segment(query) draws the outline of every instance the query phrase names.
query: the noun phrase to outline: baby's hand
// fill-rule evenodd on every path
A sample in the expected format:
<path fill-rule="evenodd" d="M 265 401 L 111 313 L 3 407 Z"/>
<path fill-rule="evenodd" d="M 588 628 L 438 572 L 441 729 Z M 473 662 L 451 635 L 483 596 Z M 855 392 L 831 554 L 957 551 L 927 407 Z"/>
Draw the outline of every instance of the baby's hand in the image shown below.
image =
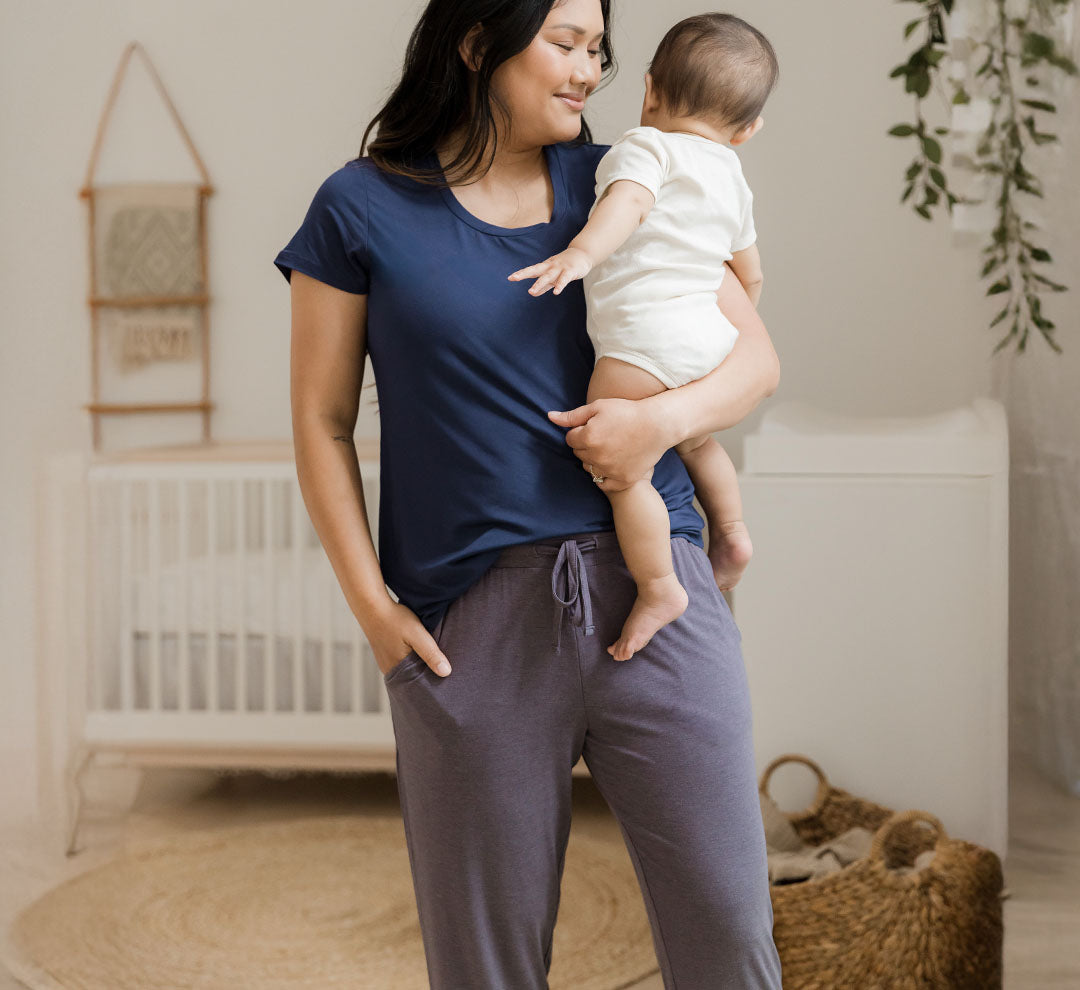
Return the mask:
<path fill-rule="evenodd" d="M 534 296 L 542 294 L 554 284 L 554 294 L 559 294 L 566 285 L 574 279 L 582 278 L 592 269 L 593 264 L 588 254 L 580 249 L 571 247 L 535 265 L 517 271 L 508 276 L 509 281 L 539 276 L 528 292 Z"/>

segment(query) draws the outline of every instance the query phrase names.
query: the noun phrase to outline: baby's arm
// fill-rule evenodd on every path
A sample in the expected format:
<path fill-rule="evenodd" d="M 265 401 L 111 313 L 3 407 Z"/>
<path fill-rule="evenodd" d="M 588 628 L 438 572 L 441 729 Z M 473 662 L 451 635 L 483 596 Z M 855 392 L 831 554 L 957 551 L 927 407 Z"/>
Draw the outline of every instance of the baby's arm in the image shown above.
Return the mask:
<path fill-rule="evenodd" d="M 564 250 L 540 263 L 517 271 L 508 276 L 508 280 L 537 277 L 536 283 L 529 289 L 530 294 L 540 295 L 554 284 L 554 293 L 558 295 L 569 281 L 584 277 L 591 269 L 611 255 L 643 221 L 656 202 L 652 191 L 632 179 L 619 179 L 610 183 L 597 203 L 587 223 Z"/>
<path fill-rule="evenodd" d="M 620 179 L 612 182 L 605 190 L 586 225 L 570 243 L 569 247 L 584 251 L 593 267 L 609 257 L 645 219 L 655 203 L 655 198 L 648 188 L 631 179 Z"/>
<path fill-rule="evenodd" d="M 763 284 L 763 277 L 759 252 L 756 242 L 742 250 L 734 252 L 728 264 L 734 272 L 743 286 L 752 304 L 756 309 L 761 295 Z"/>

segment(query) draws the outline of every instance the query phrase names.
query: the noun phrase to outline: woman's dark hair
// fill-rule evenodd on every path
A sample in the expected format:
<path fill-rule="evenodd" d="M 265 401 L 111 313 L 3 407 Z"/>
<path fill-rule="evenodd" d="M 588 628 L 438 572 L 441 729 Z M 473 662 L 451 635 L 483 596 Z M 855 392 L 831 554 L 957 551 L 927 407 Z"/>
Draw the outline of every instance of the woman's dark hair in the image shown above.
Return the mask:
<path fill-rule="evenodd" d="M 492 159 L 481 167 L 480 160 L 490 140 L 493 159 L 497 137 L 491 103 L 495 102 L 508 117 L 510 112 L 490 89 L 491 76 L 499 66 L 529 46 L 552 9 L 566 0 L 430 0 L 409 38 L 399 82 L 383 106 L 365 128 L 359 156 L 368 155 L 380 169 L 433 185 L 449 185 L 441 180 L 439 171 L 419 168 L 416 160 L 433 151 L 442 137 L 464 124 L 464 143 L 445 171 L 457 174 L 457 182 L 487 171 Z M 600 42 L 602 77 L 609 80 L 616 68 L 611 42 L 611 0 L 600 0 L 606 30 Z M 467 68 L 458 49 L 473 26 L 480 25 L 473 44 L 479 66 L 475 74 Z M 576 145 L 593 140 L 589 127 L 582 117 L 581 133 L 569 144 Z M 368 133 L 378 123 L 378 135 L 367 145 Z"/>
<path fill-rule="evenodd" d="M 660 42 L 648 69 L 658 93 L 669 112 L 675 115 L 698 116 L 721 128 L 733 125 L 740 129 L 754 123 L 776 83 L 779 75 L 778 59 L 772 45 L 762 32 L 734 14 L 711 12 L 688 17 L 673 26 Z"/>

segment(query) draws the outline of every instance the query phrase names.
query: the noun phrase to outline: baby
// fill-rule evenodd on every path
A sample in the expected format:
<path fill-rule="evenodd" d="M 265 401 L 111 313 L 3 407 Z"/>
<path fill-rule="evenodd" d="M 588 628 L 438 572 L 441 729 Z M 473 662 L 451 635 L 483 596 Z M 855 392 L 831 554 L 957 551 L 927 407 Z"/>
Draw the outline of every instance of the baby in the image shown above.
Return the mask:
<path fill-rule="evenodd" d="M 752 212 L 752 196 L 733 147 L 748 141 L 764 124 L 760 112 L 779 75 L 775 50 L 762 33 L 735 15 L 708 12 L 679 21 L 663 38 L 649 66 L 640 124 L 623 134 L 597 164 L 595 198 L 587 224 L 561 253 L 509 275 L 510 280 L 537 278 L 529 294 L 560 293 L 569 282 L 581 277 L 587 303 L 587 329 L 597 355 L 586 401 L 607 397 L 638 399 L 703 378 L 729 354 L 739 333 L 718 308 L 716 295 L 728 261 L 756 308 L 763 283 Z M 607 649 L 617 661 L 631 658 L 659 629 L 685 612 L 689 598 L 673 570 L 668 509 L 651 483 L 652 470 L 645 479 L 622 489 L 602 489 L 609 498 L 621 551 L 637 586 L 637 597 L 618 640 Z M 752 548 L 742 511 L 735 469 L 725 450 L 709 434 L 688 439 L 676 447 L 693 482 L 708 523 L 710 560 L 719 589 L 733 588 L 750 559 Z"/>

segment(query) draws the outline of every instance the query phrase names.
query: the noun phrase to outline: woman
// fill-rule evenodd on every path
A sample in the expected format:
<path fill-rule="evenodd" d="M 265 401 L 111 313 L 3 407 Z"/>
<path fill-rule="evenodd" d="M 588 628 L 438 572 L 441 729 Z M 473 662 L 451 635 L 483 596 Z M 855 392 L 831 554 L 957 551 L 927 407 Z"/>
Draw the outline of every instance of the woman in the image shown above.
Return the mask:
<path fill-rule="evenodd" d="M 581 115 L 587 98 L 614 67 L 609 0 L 430 0 L 410 40 L 400 81 L 378 116 L 378 138 L 321 185 L 297 234 L 274 261 L 292 284 L 292 409 L 298 476 L 308 511 L 386 681 L 396 742 L 398 785 L 430 982 L 435 990 L 525 990 L 546 987 L 571 810 L 571 769 L 581 756 L 619 823 L 641 887 L 666 988 L 781 988 L 739 631 L 713 577 L 686 471 L 672 447 L 687 437 L 733 426 L 777 386 L 778 363 L 764 327 L 735 277 L 724 278 L 717 302 L 741 332 L 734 351 L 707 378 L 642 400 L 600 399 L 582 405 L 593 361 L 580 282 L 538 298 L 506 275 L 565 246 L 589 214 L 596 164 L 608 146 L 594 143 Z M 690 600 L 686 611 L 625 664 L 609 655 L 636 588 L 618 548 L 609 501 L 597 487 L 630 485 L 655 466 L 652 481 L 670 510 L 673 562 Z M 371 538 L 352 437 L 367 353 L 380 383 L 381 467 L 378 556 Z"/>

